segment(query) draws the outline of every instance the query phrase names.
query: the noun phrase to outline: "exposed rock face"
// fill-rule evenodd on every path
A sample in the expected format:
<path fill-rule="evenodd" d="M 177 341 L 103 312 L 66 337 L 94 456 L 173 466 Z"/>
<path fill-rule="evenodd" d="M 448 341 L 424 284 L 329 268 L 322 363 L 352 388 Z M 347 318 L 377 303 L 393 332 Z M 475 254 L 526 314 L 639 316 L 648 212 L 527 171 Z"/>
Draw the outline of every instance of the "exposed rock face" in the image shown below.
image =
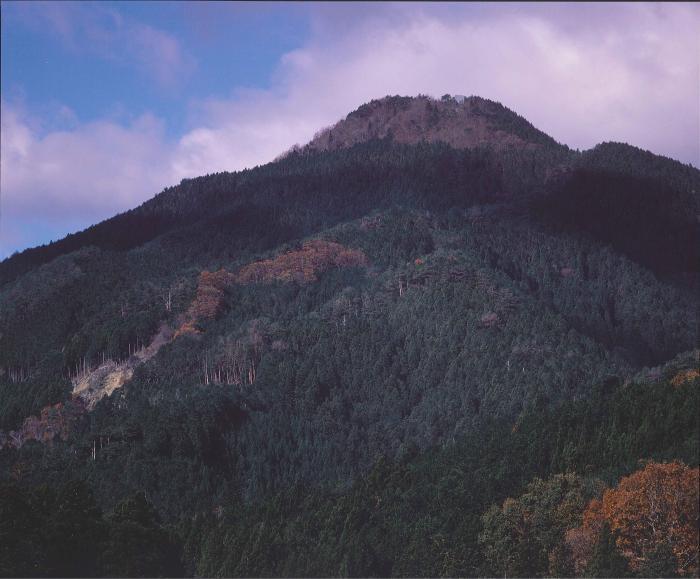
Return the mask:
<path fill-rule="evenodd" d="M 27 441 L 32 440 L 50 444 L 57 436 L 62 440 L 67 440 L 72 428 L 80 417 L 92 410 L 101 399 L 112 394 L 116 390 L 122 387 L 133 375 L 134 369 L 154 356 L 163 345 L 172 339 L 174 333 L 166 324 L 162 324 L 158 332 L 148 346 L 137 351 L 129 359 L 119 362 L 109 360 L 97 367 L 82 374 L 73 380 L 72 398 L 68 401 L 45 407 L 41 411 L 39 417 L 33 416 L 26 418 L 19 430 L 7 432 L 0 431 L 0 449 L 7 446 L 18 448 Z"/>
<path fill-rule="evenodd" d="M 133 376 L 134 364 L 129 360 L 119 363 L 110 360 L 74 381 L 73 396 L 83 399 L 86 403 L 89 409 L 93 409 L 100 399 L 111 394 Z M 135 354 L 132 358 L 136 358 Z"/>
<path fill-rule="evenodd" d="M 164 344 L 172 339 L 172 330 L 164 323 L 148 346 L 137 351 L 126 360 L 119 362 L 109 360 L 91 371 L 83 374 L 73 381 L 73 397 L 81 399 L 88 410 L 92 410 L 103 397 L 111 395 L 115 390 L 121 387 L 131 378 L 136 367 L 153 357 Z"/>
<path fill-rule="evenodd" d="M 441 100 L 435 100 L 425 96 L 413 97 L 387 97 L 365 104 L 333 126 L 320 132 L 304 149 L 308 151 L 336 150 L 374 139 L 390 138 L 399 143 L 414 144 L 421 142 L 444 142 L 456 148 L 472 148 L 482 146 L 502 147 L 513 146 L 535 146 L 555 143 L 552 139 L 536 129 L 524 119 L 498 103 L 477 97 L 445 97 Z"/>

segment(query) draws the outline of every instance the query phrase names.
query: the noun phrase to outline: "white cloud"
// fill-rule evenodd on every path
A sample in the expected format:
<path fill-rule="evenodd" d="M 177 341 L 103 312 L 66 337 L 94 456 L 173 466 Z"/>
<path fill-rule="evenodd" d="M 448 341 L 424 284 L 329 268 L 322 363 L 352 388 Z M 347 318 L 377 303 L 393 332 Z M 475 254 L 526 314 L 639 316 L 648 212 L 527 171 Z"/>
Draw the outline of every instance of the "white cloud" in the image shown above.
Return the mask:
<path fill-rule="evenodd" d="M 135 23 L 123 28 L 123 40 L 126 51 L 131 53 L 132 58 L 136 61 L 146 74 L 153 74 L 161 86 L 170 87 L 176 85 L 191 73 L 195 65 L 195 59 L 183 51 L 178 41 L 171 35 L 147 25 Z"/>
<path fill-rule="evenodd" d="M 172 88 L 181 84 L 193 71 L 196 66 L 195 58 L 183 48 L 177 38 L 169 33 L 124 16 L 104 4 L 89 2 L 39 2 L 4 3 L 3 8 L 12 10 L 27 26 L 48 30 L 58 37 L 66 48 L 75 52 L 94 54 L 108 61 L 133 65 L 146 77 L 154 80 L 163 88 Z"/>
<path fill-rule="evenodd" d="M 151 115 L 143 115 L 128 126 L 102 121 L 81 125 L 70 131 L 54 131 L 42 136 L 19 108 L 3 101 L 1 105 L 2 131 L 2 146 L 0 150 L 0 188 L 3 194 L 3 209 L 32 217 L 53 216 L 57 218 L 77 214 L 96 219 L 102 218 L 135 205 L 154 194 L 173 178 L 169 173 L 169 155 L 163 135 L 163 124 Z"/>

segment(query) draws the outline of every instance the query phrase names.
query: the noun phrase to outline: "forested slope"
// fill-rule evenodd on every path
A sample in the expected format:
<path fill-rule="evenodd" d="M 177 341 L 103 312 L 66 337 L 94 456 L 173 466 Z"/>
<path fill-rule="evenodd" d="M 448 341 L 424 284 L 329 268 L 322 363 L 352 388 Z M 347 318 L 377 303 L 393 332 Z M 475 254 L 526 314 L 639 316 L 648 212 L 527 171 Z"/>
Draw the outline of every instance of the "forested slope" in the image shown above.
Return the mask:
<path fill-rule="evenodd" d="M 697 468 L 697 388 L 698 170 L 623 144 L 605 144 L 580 154 L 560 145 L 497 103 L 444 101 L 429 111 L 424 101 L 387 101 L 350 114 L 338 134 L 349 135 L 375 118 L 394 127 L 406 114 L 438 132 L 423 140 L 380 131 L 342 146 L 309 146 L 259 168 L 186 180 L 132 210 L 53 244 L 14 255 L 0 264 L 0 475 L 6 483 L 0 503 L 5 520 L 41 520 L 53 505 L 94 505 L 75 518 L 76 527 L 95 525 L 95 557 L 84 563 L 87 574 L 360 575 L 563 574 L 553 561 L 582 573 L 595 558 L 591 551 L 569 552 L 564 534 L 582 525 L 584 509 L 609 485 L 636 469 L 638 459 L 678 460 Z M 554 490 L 565 480 L 553 475 L 575 471 L 576 507 L 535 559 L 501 567 L 488 534 L 497 517 L 484 515 L 491 505 L 523 493 L 536 475 Z M 59 519 L 36 536 L 32 525 L 8 547 L 5 574 L 77 574 L 74 546 L 27 564 L 23 554 L 55 540 Z M 440 142 L 455 114 L 487 140 Z M 144 560 L 126 543 L 132 527 L 155 546 Z M 596 524 L 577 533 L 593 545 L 605 539 L 602 519 L 588 516 Z M 630 560 L 628 572 L 644 573 L 648 554 Z M 130 553 L 122 562 L 113 554 L 121 548 Z"/>

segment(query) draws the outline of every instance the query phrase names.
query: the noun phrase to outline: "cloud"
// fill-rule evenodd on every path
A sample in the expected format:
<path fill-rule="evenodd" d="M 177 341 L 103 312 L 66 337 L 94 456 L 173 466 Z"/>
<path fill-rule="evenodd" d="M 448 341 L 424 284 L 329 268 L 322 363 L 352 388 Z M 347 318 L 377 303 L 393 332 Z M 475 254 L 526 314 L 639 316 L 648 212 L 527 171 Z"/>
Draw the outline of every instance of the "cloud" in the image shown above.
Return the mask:
<path fill-rule="evenodd" d="M 181 84 L 196 68 L 196 59 L 183 48 L 176 37 L 164 31 L 124 16 L 119 12 L 99 3 L 85 2 L 22 2 L 10 4 L 10 8 L 26 26 L 36 29 L 47 30 L 59 38 L 64 47 L 72 52 L 93 54 L 108 61 L 136 67 L 146 78 L 153 79 L 163 88 L 172 88 Z"/>
<path fill-rule="evenodd" d="M 20 107 L 11 105 L 3 100 L 1 106 L 0 190 L 2 194 L 2 236 L 0 250 L 5 254 L 19 247 L 18 240 L 26 236 L 17 231 L 19 223 L 33 223 L 25 226 L 35 232 L 40 223 L 52 224 L 48 230 L 66 233 L 76 226 L 83 227 L 139 204 L 173 181 L 169 168 L 170 153 L 164 137 L 163 123 L 151 115 L 143 115 L 126 126 L 106 121 L 83 124 L 72 130 L 56 131 L 41 135 L 38 123 L 27 117 Z"/>
<path fill-rule="evenodd" d="M 130 51 L 135 61 L 139 63 L 145 73 L 153 73 L 160 84 L 166 87 L 171 87 L 190 74 L 195 65 L 194 58 L 183 52 L 177 40 L 169 34 L 144 24 L 136 23 L 124 28 L 123 35 L 127 50 Z"/>
<path fill-rule="evenodd" d="M 612 5 L 574 4 L 481 4 L 417 5 L 411 3 L 370 8 L 311 4 L 314 31 L 304 46 L 283 56 L 268 88 L 257 90 L 235 87 L 229 98 L 209 98 L 192 103 L 187 131 L 169 138 L 162 122 L 147 113 L 130 122 L 112 120 L 83 124 L 73 121 L 67 129 L 45 129 L 15 104 L 2 103 L 2 171 L 3 219 L 19 222 L 31 215 L 44 215 L 68 229 L 76 226 L 76 215 L 84 225 L 135 205 L 182 178 L 264 164 L 296 143 L 302 143 L 364 102 L 388 94 L 474 94 L 500 101 L 558 140 L 576 148 L 587 148 L 606 140 L 624 141 L 698 166 L 698 28 L 700 11 L 696 5 L 643 3 Z M 130 57 L 165 83 L 186 57 L 176 41 L 165 34 L 105 10 L 77 23 L 60 9 L 43 16 L 68 44 L 95 37 L 105 55 L 129 38 Z"/>

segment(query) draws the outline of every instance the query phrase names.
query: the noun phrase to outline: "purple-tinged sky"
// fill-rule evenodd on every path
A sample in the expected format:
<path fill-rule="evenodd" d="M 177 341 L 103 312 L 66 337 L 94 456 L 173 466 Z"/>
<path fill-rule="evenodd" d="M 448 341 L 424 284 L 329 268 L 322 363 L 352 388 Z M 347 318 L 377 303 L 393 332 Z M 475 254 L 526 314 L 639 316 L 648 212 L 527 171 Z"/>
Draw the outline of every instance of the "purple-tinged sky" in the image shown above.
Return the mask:
<path fill-rule="evenodd" d="M 700 95 L 699 66 L 700 6 L 688 3 L 562 3 L 443 3 L 335 3 L 27 2 L 2 1 L 0 212 L 0 256 L 57 238 L 136 205 L 184 177 L 254 166 L 268 161 L 369 100 L 389 94 L 473 94 L 500 101 L 561 142 L 582 150 L 603 141 L 623 141 L 700 167 L 699 121 Z"/>

